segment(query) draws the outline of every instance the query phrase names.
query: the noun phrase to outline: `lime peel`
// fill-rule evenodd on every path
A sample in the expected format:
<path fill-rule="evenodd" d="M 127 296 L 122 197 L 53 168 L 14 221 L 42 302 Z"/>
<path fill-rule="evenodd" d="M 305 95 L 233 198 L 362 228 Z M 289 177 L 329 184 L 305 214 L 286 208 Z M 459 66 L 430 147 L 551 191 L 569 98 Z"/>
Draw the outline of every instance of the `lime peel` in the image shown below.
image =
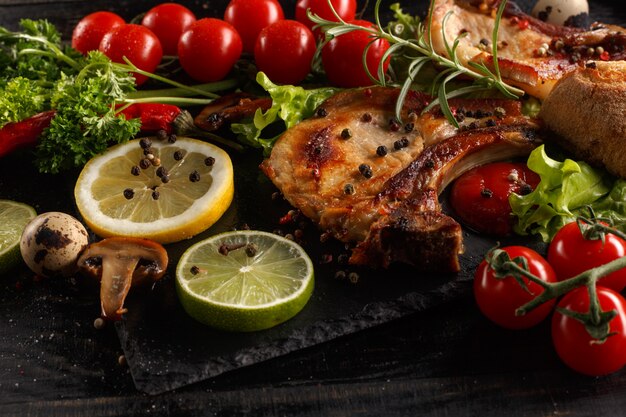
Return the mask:
<path fill-rule="evenodd" d="M 28 205 L 10 200 L 0 200 L 0 275 L 7 272 L 21 261 L 20 244 L 21 234 L 25 227 L 37 214 L 34 208 Z"/>
<path fill-rule="evenodd" d="M 304 250 L 294 242 L 270 233 L 259 231 L 236 231 L 216 235 L 197 243 L 186 250 L 179 261 L 176 271 L 176 286 L 179 299 L 186 312 L 195 319 L 207 325 L 221 330 L 241 332 L 262 330 L 275 326 L 291 318 L 304 308 L 311 296 L 314 285 L 314 275 L 313 264 Z M 232 251 L 227 255 L 219 254 L 219 247 L 223 244 L 255 243 L 259 251 L 253 256 L 248 256 L 243 249 Z M 272 270 L 266 270 L 268 264 L 272 264 Z"/>

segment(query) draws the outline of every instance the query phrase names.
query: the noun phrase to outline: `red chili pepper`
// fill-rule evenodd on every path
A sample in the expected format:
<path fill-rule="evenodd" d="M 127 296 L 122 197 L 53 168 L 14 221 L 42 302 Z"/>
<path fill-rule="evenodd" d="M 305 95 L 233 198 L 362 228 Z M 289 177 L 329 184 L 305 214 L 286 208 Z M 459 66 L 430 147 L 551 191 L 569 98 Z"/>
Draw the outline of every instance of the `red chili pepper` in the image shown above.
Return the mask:
<path fill-rule="evenodd" d="M 37 142 L 43 130 L 50 126 L 51 121 L 55 114 L 55 111 L 52 110 L 40 113 L 18 122 L 12 122 L 7 124 L 0 129 L 0 157 L 4 156 L 16 149 L 21 147 L 34 146 Z"/>
<path fill-rule="evenodd" d="M 141 131 L 146 133 L 151 132 L 156 132 L 162 130 L 169 134 L 175 132 L 174 122 L 181 113 L 181 109 L 174 105 L 155 103 L 137 103 L 131 105 L 119 112 L 124 115 L 128 120 L 137 118 L 141 119 Z"/>

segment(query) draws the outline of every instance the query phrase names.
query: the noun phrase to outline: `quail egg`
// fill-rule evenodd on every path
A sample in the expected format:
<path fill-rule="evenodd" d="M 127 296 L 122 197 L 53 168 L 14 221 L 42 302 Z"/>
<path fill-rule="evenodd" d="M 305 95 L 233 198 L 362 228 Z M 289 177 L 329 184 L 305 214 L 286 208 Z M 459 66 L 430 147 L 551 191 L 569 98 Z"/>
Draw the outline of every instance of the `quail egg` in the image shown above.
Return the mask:
<path fill-rule="evenodd" d="M 588 21 L 589 7 L 587 0 L 538 0 L 530 14 L 539 19 L 556 25 L 577 26 L 576 20 L 581 20 Z"/>
<path fill-rule="evenodd" d="M 61 276 L 70 277 L 76 270 L 77 260 L 80 254 L 88 244 L 88 234 L 84 226 L 76 218 L 61 212 L 48 212 L 39 215 L 26 225 L 21 237 L 20 246 L 21 255 L 29 268 L 36 274 L 47 277 Z"/>

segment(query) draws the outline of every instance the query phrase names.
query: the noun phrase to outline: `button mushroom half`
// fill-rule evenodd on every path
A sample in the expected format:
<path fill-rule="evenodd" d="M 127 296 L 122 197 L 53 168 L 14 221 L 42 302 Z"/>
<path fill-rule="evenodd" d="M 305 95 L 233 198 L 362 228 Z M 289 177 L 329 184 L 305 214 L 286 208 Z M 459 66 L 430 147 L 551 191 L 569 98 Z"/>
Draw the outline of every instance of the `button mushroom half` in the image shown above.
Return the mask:
<path fill-rule="evenodd" d="M 167 269 L 168 257 L 166 250 L 159 243 L 146 239 L 127 237 L 111 237 L 89 245 L 78 259 L 78 265 L 79 271 L 88 276 L 99 279 L 101 284 L 100 293 L 102 317 L 108 320 L 119 320 L 123 314 L 127 311 L 124 307 L 124 301 L 131 287 L 154 283 L 163 276 Z"/>

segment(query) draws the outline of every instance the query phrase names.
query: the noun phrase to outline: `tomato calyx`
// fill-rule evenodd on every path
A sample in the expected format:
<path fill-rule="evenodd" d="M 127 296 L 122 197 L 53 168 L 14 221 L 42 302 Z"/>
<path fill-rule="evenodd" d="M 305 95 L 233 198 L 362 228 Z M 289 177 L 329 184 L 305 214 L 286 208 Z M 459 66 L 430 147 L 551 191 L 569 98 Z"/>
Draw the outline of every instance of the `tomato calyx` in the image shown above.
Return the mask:
<path fill-rule="evenodd" d="M 613 234 L 625 240 L 626 240 L 626 234 L 614 228 L 612 220 L 604 218 L 598 218 L 595 213 L 592 207 L 588 206 L 589 213 L 589 218 L 578 216 L 576 220 L 576 223 L 584 239 L 589 240 L 601 240 L 604 245 L 607 233 Z"/>
<path fill-rule="evenodd" d="M 563 308 L 557 307 L 556 309 L 559 313 L 572 318 L 584 325 L 585 329 L 592 339 L 593 339 L 591 343 L 601 344 L 605 342 L 608 338 L 617 334 L 614 332 L 610 332 L 610 321 L 618 315 L 617 310 L 602 311 L 598 303 L 592 301 L 597 299 L 597 294 L 593 294 L 590 298 L 591 302 L 589 311 L 585 313 L 578 312 Z M 588 291 L 592 291 L 590 287 Z"/>

